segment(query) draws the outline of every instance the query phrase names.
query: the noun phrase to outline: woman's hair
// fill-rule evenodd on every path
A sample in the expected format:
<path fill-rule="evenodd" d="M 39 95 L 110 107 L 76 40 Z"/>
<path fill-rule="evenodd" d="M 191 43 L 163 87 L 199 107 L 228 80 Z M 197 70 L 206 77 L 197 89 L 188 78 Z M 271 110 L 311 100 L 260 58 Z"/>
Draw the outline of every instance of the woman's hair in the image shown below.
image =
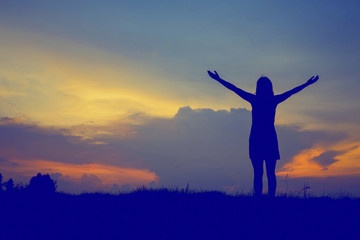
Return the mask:
<path fill-rule="evenodd" d="M 261 76 L 258 80 L 257 82 L 256 93 L 257 96 L 266 97 L 274 96 L 273 88 L 271 80 L 267 77 L 265 76 Z"/>

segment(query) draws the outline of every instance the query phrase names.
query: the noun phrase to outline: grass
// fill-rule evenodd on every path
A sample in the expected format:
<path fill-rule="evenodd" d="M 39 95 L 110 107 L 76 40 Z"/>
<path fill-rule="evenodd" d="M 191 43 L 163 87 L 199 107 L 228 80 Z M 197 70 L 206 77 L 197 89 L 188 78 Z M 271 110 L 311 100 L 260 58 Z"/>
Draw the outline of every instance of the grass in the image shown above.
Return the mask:
<path fill-rule="evenodd" d="M 275 198 L 255 198 L 250 195 L 239 195 L 233 196 L 214 191 L 206 192 L 195 192 L 186 190 L 168 189 L 153 190 L 142 188 L 126 194 L 85 193 L 80 195 L 73 195 L 61 193 L 47 194 L 34 194 L 24 191 L 18 191 L 0 194 L 0 204 L 1 222 L 0 239 L 276 239 L 357 239 L 360 213 L 360 199 L 345 197 L 336 199 L 324 196 L 304 198 L 283 195 Z"/>

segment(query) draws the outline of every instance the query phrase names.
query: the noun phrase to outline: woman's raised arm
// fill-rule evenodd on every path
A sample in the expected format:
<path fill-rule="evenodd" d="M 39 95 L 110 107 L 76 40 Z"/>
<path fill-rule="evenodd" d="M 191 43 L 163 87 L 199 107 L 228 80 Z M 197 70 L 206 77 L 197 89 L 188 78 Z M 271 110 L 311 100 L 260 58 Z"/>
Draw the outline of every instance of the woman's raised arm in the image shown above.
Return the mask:
<path fill-rule="evenodd" d="M 215 70 L 213 74 L 211 71 L 208 71 L 209 76 L 220 83 L 224 86 L 230 90 L 231 90 L 241 97 L 242 98 L 247 101 L 250 102 L 254 99 L 255 95 L 247 92 L 226 81 L 222 79 L 221 79 L 216 71 Z"/>
<path fill-rule="evenodd" d="M 306 87 L 316 82 L 319 78 L 319 76 L 314 77 L 314 76 L 310 78 L 306 83 L 294 88 L 293 89 L 281 94 L 275 96 L 275 99 L 277 103 L 280 103 L 284 101 L 290 97 L 294 94 L 298 93 Z"/>

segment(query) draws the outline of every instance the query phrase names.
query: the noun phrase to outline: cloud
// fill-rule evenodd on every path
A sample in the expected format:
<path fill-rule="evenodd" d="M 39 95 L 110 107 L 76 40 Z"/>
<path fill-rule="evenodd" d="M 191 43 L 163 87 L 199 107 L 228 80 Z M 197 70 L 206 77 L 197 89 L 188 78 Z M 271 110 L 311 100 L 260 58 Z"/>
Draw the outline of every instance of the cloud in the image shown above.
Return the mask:
<path fill-rule="evenodd" d="M 99 126 L 89 125 L 80 125 L 65 129 L 48 128 L 22 124 L 5 124 L 0 127 L 0 144 L 1 156 L 9 164 L 24 165 L 27 160 L 34 169 L 45 170 L 62 174 L 58 179 L 59 186 L 65 191 L 76 191 L 70 183 L 75 183 L 84 188 L 93 190 L 99 186 L 110 191 L 121 188 L 128 183 L 120 177 L 122 169 L 136 169 L 153 174 L 157 180 L 149 178 L 138 184 L 148 183 L 155 187 L 185 187 L 189 184 L 189 188 L 249 192 L 252 188 L 252 168 L 248 153 L 248 141 L 251 124 L 251 112 L 245 109 L 218 110 L 206 109 L 193 109 L 189 107 L 183 107 L 171 118 L 157 118 L 142 113 L 130 115 L 130 122 L 123 119 Z M 345 143 L 347 134 L 305 130 L 297 126 L 287 125 L 278 125 L 277 127 L 281 157 L 277 164 L 278 174 L 281 178 L 288 175 L 292 178 L 312 177 L 321 172 L 322 177 L 348 175 L 350 169 L 356 169 L 356 157 L 360 155 L 354 142 Z M 114 169 L 109 176 L 104 173 L 106 166 Z M 130 179 L 133 173 L 127 170 L 123 175 Z M 102 182 L 95 181 L 97 176 Z M 327 171 L 321 171 L 326 167 Z M 130 182 L 136 183 L 135 179 Z"/>
<path fill-rule="evenodd" d="M 0 145 L 1 157 L 9 159 L 41 159 L 69 163 L 80 163 L 78 164 L 99 162 L 107 164 L 133 168 L 141 165 L 134 157 L 127 155 L 122 146 L 110 147 L 105 144 L 95 144 L 98 140 L 91 139 L 80 136 L 74 136 L 69 133 L 69 130 L 46 127 L 40 127 L 33 125 L 20 123 L 16 124 L 12 124 L 0 125 Z"/>
<path fill-rule="evenodd" d="M 24 183 L 28 182 L 30 177 L 39 172 L 46 173 L 57 173 L 61 174 L 60 176 L 54 175 L 58 180 L 59 191 L 78 192 L 94 190 L 111 190 L 111 185 L 116 184 L 121 187 L 123 184 L 135 187 L 139 185 L 146 185 L 159 179 L 156 173 L 150 171 L 134 157 L 126 153 L 121 146 L 107 146 L 103 144 L 93 144 L 95 141 L 76 136 L 70 136 L 62 134 L 67 132 L 62 129 L 46 128 L 33 125 L 19 123 L 8 117 L 0 126 L 0 171 L 4 176 L 13 178 Z M 101 183 L 94 184 L 88 176 L 95 176 L 101 180 Z"/>
<path fill-rule="evenodd" d="M 316 162 L 317 163 L 323 167 L 327 169 L 328 166 L 338 161 L 335 157 L 342 154 L 342 152 L 334 151 L 327 151 L 312 159 L 312 161 Z"/>
<path fill-rule="evenodd" d="M 20 119 L 14 118 L 5 117 L 1 117 L 0 120 L 0 125 L 8 125 L 20 123 Z"/>
<path fill-rule="evenodd" d="M 195 188 L 217 189 L 221 190 L 230 189 L 237 191 L 250 191 L 252 187 L 252 168 L 248 153 L 248 141 L 251 123 L 251 112 L 245 109 L 236 109 L 217 111 L 210 109 L 193 109 L 189 107 L 184 107 L 179 109 L 178 113 L 171 119 L 153 119 L 145 121 L 141 124 L 133 127 L 135 134 L 129 139 L 125 139 L 121 142 L 127 145 L 127 150 L 133 152 L 148 166 L 160 176 L 160 184 L 184 187 L 188 184 Z M 328 144 L 335 143 L 346 136 L 342 133 L 328 133 L 321 131 L 304 131 L 296 126 L 277 126 L 281 155 L 282 159 L 278 163 L 278 170 L 285 164 L 291 162 L 293 157 L 303 150 L 309 148 L 319 141 Z"/>
<path fill-rule="evenodd" d="M 347 139 L 326 145 L 323 143 L 315 143 L 312 147 L 303 150 L 298 154 L 293 157 L 292 161 L 285 164 L 278 172 L 278 176 L 285 176 L 287 175 L 293 178 L 309 177 L 314 178 L 322 178 L 342 176 L 355 176 L 360 174 L 360 165 L 357 160 L 360 156 L 360 142 L 352 141 L 348 141 Z"/>

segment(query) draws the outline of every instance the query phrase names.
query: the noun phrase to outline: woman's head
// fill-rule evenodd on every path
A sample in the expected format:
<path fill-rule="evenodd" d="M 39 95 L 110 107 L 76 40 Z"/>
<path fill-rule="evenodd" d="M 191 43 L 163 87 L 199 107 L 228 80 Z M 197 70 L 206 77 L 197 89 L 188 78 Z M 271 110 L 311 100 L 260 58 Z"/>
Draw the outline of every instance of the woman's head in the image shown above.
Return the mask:
<path fill-rule="evenodd" d="M 270 96 L 274 96 L 273 88 L 272 83 L 268 77 L 264 76 L 263 76 L 259 78 L 257 82 L 256 93 L 257 96 L 267 97 Z"/>

